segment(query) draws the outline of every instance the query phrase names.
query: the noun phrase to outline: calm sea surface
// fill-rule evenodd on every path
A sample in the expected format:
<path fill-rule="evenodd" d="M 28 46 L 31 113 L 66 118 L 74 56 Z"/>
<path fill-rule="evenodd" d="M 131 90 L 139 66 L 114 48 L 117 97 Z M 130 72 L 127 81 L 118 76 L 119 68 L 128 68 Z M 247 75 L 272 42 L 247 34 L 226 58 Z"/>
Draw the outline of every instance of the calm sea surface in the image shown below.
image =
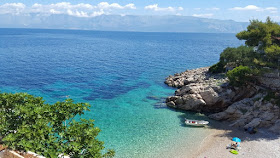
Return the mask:
<path fill-rule="evenodd" d="M 91 118 L 96 120 L 95 124 L 102 130 L 98 138 L 105 142 L 105 147 L 116 150 L 116 157 L 170 157 L 180 150 L 186 150 L 191 153 L 194 147 L 207 136 L 207 129 L 185 127 L 183 123 L 184 117 L 193 118 L 202 117 L 192 113 L 177 111 L 167 108 L 164 103 L 166 97 L 173 94 L 175 89 L 168 87 L 163 83 L 165 78 L 171 74 L 216 63 L 222 50 L 229 46 L 238 46 L 243 43 L 237 40 L 234 34 L 177 33 L 151 33 L 129 32 L 111 32 L 63 30 L 15 29 L 0 29 L 0 92 L 27 92 L 34 95 L 43 97 L 49 103 L 63 100 L 68 96 L 78 102 L 88 102 L 92 105 L 91 110 L 81 117 L 86 118 Z"/>

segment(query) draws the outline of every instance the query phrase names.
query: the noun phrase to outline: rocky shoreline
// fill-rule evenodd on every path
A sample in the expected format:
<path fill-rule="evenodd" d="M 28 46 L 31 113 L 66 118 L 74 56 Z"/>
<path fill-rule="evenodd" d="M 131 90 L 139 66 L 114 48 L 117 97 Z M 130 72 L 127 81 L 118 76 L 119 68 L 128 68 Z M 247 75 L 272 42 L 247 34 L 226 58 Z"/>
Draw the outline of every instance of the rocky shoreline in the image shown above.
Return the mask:
<path fill-rule="evenodd" d="M 175 96 L 171 96 L 166 99 L 166 105 L 170 107 L 185 110 L 200 112 L 207 114 L 209 118 L 217 120 L 223 120 L 230 121 L 232 126 L 237 127 L 241 127 L 245 129 L 252 128 L 266 127 L 273 132 L 280 134 L 280 110 L 279 105 L 273 103 L 273 100 L 264 100 L 270 90 L 279 91 L 280 78 L 273 73 L 264 75 L 260 77 L 256 77 L 257 84 L 252 84 L 241 87 L 234 87 L 230 86 L 225 74 L 212 74 L 208 72 L 209 67 L 197 68 L 199 69 L 188 70 L 184 72 L 175 74 L 166 78 L 165 83 L 169 86 L 178 88 L 175 92 Z"/>

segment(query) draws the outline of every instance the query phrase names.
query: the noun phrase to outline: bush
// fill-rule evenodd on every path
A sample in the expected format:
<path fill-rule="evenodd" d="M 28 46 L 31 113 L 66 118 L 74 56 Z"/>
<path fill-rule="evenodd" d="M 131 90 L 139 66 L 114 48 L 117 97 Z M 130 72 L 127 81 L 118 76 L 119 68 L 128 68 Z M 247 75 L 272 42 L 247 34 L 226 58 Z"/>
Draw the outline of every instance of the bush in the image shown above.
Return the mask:
<path fill-rule="evenodd" d="M 0 135 L 2 143 L 12 149 L 24 151 L 32 151 L 47 157 L 58 157 L 59 154 L 63 153 L 68 155 L 71 157 L 93 157 L 97 158 L 106 157 L 111 157 L 114 155 L 114 151 L 110 150 L 106 153 L 102 150 L 104 149 L 103 142 L 96 139 L 100 129 L 94 126 L 93 120 L 87 120 L 81 119 L 76 121 L 72 120 L 75 116 L 84 114 L 84 112 L 89 110 L 90 105 L 85 103 L 74 103 L 72 99 L 68 99 L 63 102 L 58 102 L 54 104 L 46 104 L 41 97 L 37 97 L 24 93 L 18 93 L 14 94 L 8 93 L 0 93 Z"/>
<path fill-rule="evenodd" d="M 209 68 L 209 72 L 214 73 L 221 73 L 225 71 L 225 67 L 224 69 L 225 64 L 224 63 L 220 61 L 220 62 L 217 63 L 213 65 Z"/>
<path fill-rule="evenodd" d="M 244 66 L 240 65 L 242 66 L 237 67 L 232 70 L 227 72 L 227 74 L 226 74 L 229 79 L 231 85 L 236 86 L 241 86 L 246 84 L 251 81 L 252 77 L 254 71 L 249 68 L 250 67 Z"/>
<path fill-rule="evenodd" d="M 220 62 L 224 62 L 226 66 L 226 63 L 231 63 L 231 62 L 236 64 L 237 66 L 241 65 L 248 66 L 253 66 L 255 65 L 253 61 L 254 58 L 258 58 L 259 54 L 258 54 L 254 52 L 252 47 L 244 46 L 240 46 L 236 48 L 231 48 L 229 47 L 224 50 L 220 55 Z"/>

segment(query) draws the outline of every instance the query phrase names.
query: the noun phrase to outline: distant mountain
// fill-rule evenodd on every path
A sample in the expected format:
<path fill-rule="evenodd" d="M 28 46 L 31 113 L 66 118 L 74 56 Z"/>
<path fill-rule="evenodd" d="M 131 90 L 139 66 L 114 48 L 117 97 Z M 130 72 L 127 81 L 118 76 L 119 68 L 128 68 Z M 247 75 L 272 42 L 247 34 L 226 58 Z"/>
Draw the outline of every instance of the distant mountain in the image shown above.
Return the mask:
<path fill-rule="evenodd" d="M 128 15 L 124 16 L 116 15 L 104 15 L 88 18 L 77 17 L 66 15 L 59 14 L 47 15 L 43 16 L 43 15 L 38 16 L 37 14 L 22 15 L 0 14 L 0 27 L 5 28 L 36 28 L 59 29 L 80 29 L 93 30 L 116 31 L 130 31 L 153 32 L 194 32 L 217 33 L 235 33 L 241 31 L 245 29 L 249 23 L 245 22 L 236 22 L 232 20 L 220 20 L 212 19 L 200 18 L 189 16 L 177 16 L 173 15 L 163 16 L 144 16 Z"/>

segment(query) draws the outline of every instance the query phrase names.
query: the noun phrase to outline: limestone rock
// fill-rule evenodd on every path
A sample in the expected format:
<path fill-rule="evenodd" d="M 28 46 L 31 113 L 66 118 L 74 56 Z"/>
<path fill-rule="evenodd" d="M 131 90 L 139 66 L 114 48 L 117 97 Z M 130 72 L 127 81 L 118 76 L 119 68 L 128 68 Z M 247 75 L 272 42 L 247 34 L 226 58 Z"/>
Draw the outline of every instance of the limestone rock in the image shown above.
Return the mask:
<path fill-rule="evenodd" d="M 228 118 L 228 113 L 224 112 L 220 112 L 218 113 L 212 114 L 208 116 L 210 118 L 216 120 L 224 120 Z"/>
<path fill-rule="evenodd" d="M 205 105 L 206 103 L 201 99 L 197 98 L 197 96 L 193 94 L 187 94 L 189 95 L 185 95 L 181 98 L 183 99 L 183 104 L 178 104 L 178 106 L 180 109 L 187 110 L 199 111 L 200 107 Z"/>
<path fill-rule="evenodd" d="M 203 99 L 206 103 L 208 105 L 212 105 L 216 103 L 219 99 L 219 97 L 217 93 L 210 87 L 208 90 L 202 91 L 199 93 Z"/>
<path fill-rule="evenodd" d="M 266 111 L 267 112 L 262 113 L 260 116 L 261 119 L 265 121 L 269 121 L 273 119 L 274 117 L 274 113 Z"/>
<path fill-rule="evenodd" d="M 176 104 L 172 101 L 168 102 L 165 104 L 170 107 L 176 108 Z"/>
<path fill-rule="evenodd" d="M 270 89 L 280 90 L 280 77 L 278 75 L 277 69 L 276 71 L 275 69 L 273 73 L 273 71 L 269 73 L 264 74 L 261 76 L 257 77 L 257 80 L 261 85 Z"/>
<path fill-rule="evenodd" d="M 173 108 L 178 108 L 178 109 L 195 111 L 211 113 L 209 117 L 216 120 L 223 120 L 232 121 L 231 126 L 248 128 L 251 127 L 271 127 L 271 130 L 276 131 L 280 129 L 280 108 L 273 103 L 273 99 L 269 101 L 264 99 L 267 94 L 265 93 L 266 89 L 256 84 L 251 84 L 241 87 L 233 87 L 229 85 L 228 80 L 224 75 L 214 74 L 210 74 L 207 69 L 210 69 L 206 67 L 192 70 L 188 70 L 184 72 L 175 74 L 166 78 L 165 83 L 170 86 L 179 88 L 175 91 L 175 95 L 167 98 L 166 101 L 166 105 Z M 261 83 L 263 86 L 271 86 L 267 84 L 272 84 L 276 85 L 272 89 L 279 88 L 276 86 L 280 84 L 280 80 L 277 84 L 275 80 L 269 81 L 262 77 L 263 81 L 270 83 Z M 276 95 L 280 96 L 279 91 Z"/>
<path fill-rule="evenodd" d="M 256 127 L 261 123 L 261 119 L 259 118 L 254 118 L 251 122 L 245 125 L 244 128 L 247 129 L 250 127 Z"/>
<path fill-rule="evenodd" d="M 241 127 L 245 126 L 248 122 L 248 120 L 246 119 L 240 119 L 236 121 L 229 126 L 237 127 Z"/>

